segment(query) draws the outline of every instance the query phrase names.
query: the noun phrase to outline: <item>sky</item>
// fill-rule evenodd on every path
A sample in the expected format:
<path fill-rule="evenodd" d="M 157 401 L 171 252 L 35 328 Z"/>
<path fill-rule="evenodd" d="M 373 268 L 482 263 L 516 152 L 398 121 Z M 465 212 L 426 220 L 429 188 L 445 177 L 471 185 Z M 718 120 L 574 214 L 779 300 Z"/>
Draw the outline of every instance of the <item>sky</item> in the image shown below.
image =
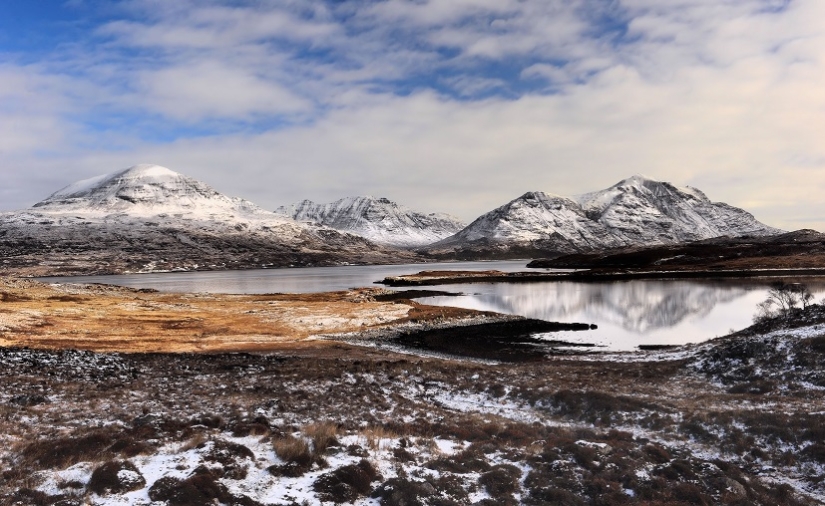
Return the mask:
<path fill-rule="evenodd" d="M 788 229 L 825 228 L 825 2 L 817 0 L 313 0 L 3 0 L 0 13 L 0 210 L 24 209 L 74 181 L 144 163 L 155 163 L 206 182 L 227 195 L 243 197 L 269 209 L 306 199 L 324 203 L 355 194 L 386 197 L 423 212 L 449 212 L 468 221 L 531 190 L 570 196 L 601 189 L 635 174 L 701 189 L 712 199 L 747 209 L 766 224 Z"/>

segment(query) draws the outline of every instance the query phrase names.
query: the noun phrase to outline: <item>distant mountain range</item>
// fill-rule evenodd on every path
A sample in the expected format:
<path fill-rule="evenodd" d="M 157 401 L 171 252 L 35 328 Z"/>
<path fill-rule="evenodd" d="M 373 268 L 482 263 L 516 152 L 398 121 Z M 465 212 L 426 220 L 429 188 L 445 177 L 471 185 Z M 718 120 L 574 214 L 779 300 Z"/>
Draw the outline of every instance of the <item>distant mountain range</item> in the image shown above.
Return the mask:
<path fill-rule="evenodd" d="M 0 272 L 37 275 L 108 273 L 382 263 L 421 262 L 434 259 L 477 259 L 547 257 L 638 245 L 676 244 L 722 236 L 767 236 L 782 232 L 763 224 L 741 209 L 710 201 L 702 192 L 635 176 L 602 191 L 569 198 L 537 192 L 528 193 L 480 217 L 467 226 L 447 214 L 414 211 L 386 199 L 353 196 L 326 205 L 305 201 L 269 212 L 244 199 L 225 196 L 204 183 L 156 165 L 138 165 L 128 169 L 70 184 L 27 210 L 0 213 Z"/>
<path fill-rule="evenodd" d="M 454 217 L 443 213 L 425 213 L 412 210 L 387 199 L 367 196 L 344 198 L 328 204 L 317 204 L 307 199 L 288 207 L 280 207 L 275 211 L 299 221 L 315 223 L 362 236 L 376 243 L 395 247 L 408 248 L 425 246 L 451 236 L 462 230 L 467 224 Z"/>
<path fill-rule="evenodd" d="M 331 228 L 305 224 L 263 209 L 246 200 L 225 196 L 204 183 L 156 165 L 138 165 L 122 171 L 78 182 L 63 188 L 27 210 L 0 214 L 0 270 L 35 275 L 59 275 L 186 270 L 202 270 L 347 264 L 352 263 L 394 263 L 420 261 L 415 254 L 383 247 L 354 234 L 343 233 Z"/>
<path fill-rule="evenodd" d="M 674 244 L 725 236 L 765 236 L 778 234 L 783 231 L 762 224 L 746 211 L 721 203 L 713 203 L 700 190 L 690 187 L 681 188 L 637 175 L 622 181 L 607 189 L 570 198 L 538 192 L 529 192 L 510 202 L 481 216 L 455 235 L 426 247 L 421 252 L 437 257 L 454 258 L 491 258 L 549 256 L 632 246 Z"/>

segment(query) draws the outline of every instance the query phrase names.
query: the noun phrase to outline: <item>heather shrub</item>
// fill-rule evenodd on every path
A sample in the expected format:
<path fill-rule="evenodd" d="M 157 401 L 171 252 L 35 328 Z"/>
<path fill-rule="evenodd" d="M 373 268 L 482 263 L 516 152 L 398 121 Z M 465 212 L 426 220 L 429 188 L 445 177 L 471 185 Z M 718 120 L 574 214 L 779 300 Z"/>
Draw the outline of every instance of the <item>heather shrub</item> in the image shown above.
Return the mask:
<path fill-rule="evenodd" d="M 99 495 L 116 494 L 137 490 L 145 486 L 146 482 L 143 476 L 135 466 L 131 462 L 125 461 L 111 461 L 103 464 L 95 469 L 92 474 L 88 486 L 89 490 Z"/>
<path fill-rule="evenodd" d="M 39 469 L 56 468 L 65 468 L 85 460 L 96 460 L 107 452 L 105 451 L 111 446 L 112 438 L 112 430 L 99 430 L 80 436 L 41 440 L 31 443 L 24 448 L 22 452 L 23 459 Z"/>
<path fill-rule="evenodd" d="M 376 469 L 366 460 L 362 459 L 358 464 L 344 466 L 321 476 L 317 479 L 313 486 L 322 501 L 331 501 L 336 503 L 351 502 L 362 496 L 367 495 L 371 490 L 371 483 L 380 477 Z"/>
<path fill-rule="evenodd" d="M 481 475 L 479 482 L 491 496 L 497 498 L 511 495 L 519 489 L 519 480 L 521 476 L 521 470 L 514 465 L 496 465 L 490 470 Z"/>
<path fill-rule="evenodd" d="M 167 506 L 202 506 L 221 503 L 236 506 L 262 506 L 257 502 L 245 496 L 233 496 L 224 485 L 220 483 L 215 475 L 208 471 L 199 471 L 184 480 L 171 477 L 164 477 L 155 482 L 149 490 L 148 495 L 152 501 L 163 503 Z"/>
<path fill-rule="evenodd" d="M 437 491 L 430 483 L 413 481 L 403 478 L 392 478 L 383 483 L 372 493 L 371 497 L 379 499 L 381 506 L 423 506 L 430 503 L 429 499 L 437 495 Z"/>
<path fill-rule="evenodd" d="M 254 455 L 252 451 L 243 445 L 218 439 L 208 443 L 202 443 L 198 448 L 205 450 L 203 458 L 206 462 L 215 462 L 221 464 L 221 468 L 220 477 L 224 477 L 237 480 L 246 478 L 248 465 L 246 461 L 254 459 Z"/>
<path fill-rule="evenodd" d="M 488 471 L 491 467 L 486 458 L 479 447 L 473 445 L 454 455 L 440 457 L 427 463 L 426 467 L 435 470 L 462 474 L 474 472 L 483 472 Z"/>

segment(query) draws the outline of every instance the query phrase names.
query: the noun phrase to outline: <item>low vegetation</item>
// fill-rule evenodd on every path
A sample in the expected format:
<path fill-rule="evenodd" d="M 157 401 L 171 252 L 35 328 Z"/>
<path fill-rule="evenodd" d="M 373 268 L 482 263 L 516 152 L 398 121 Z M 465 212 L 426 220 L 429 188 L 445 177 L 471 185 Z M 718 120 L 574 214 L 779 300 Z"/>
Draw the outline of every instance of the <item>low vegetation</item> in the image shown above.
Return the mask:
<path fill-rule="evenodd" d="M 4 442 L 0 496 L 3 504 L 118 504 L 143 498 L 167 505 L 213 504 L 238 505 L 360 504 L 370 498 L 383 505 L 478 505 L 741 504 L 788 505 L 819 504 L 824 494 L 825 452 L 822 446 L 825 405 L 820 389 L 794 389 L 795 382 L 812 381 L 807 370 L 787 370 L 784 376 L 763 378 L 772 388 L 750 388 L 756 380 L 746 371 L 745 360 L 756 359 L 769 374 L 780 350 L 804 351 L 811 360 L 825 359 L 821 338 L 788 336 L 755 351 L 742 345 L 759 339 L 730 337 L 686 352 L 607 359 L 566 357 L 542 362 L 497 365 L 371 354 L 359 348 L 345 348 L 336 358 L 308 354 L 126 355 L 5 349 L 0 356 L 0 375 L 7 388 L 2 394 L 0 420 Z M 44 402 L 16 402 L 20 395 L 45 398 Z"/>
<path fill-rule="evenodd" d="M 319 345 L 292 345 L 261 353 L 96 353 L 88 351 L 0 347 L 0 504 L 70 506 L 92 504 L 294 506 L 307 504 L 456 505 L 811 505 L 825 502 L 825 343 L 825 308 L 817 304 L 798 305 L 788 314 L 763 317 L 751 328 L 701 345 L 639 354 L 553 356 L 521 362 L 495 363 L 419 357 L 336 342 Z M 61 307 L 74 301 L 50 300 Z M 37 291 L 28 296 L 39 304 Z"/>

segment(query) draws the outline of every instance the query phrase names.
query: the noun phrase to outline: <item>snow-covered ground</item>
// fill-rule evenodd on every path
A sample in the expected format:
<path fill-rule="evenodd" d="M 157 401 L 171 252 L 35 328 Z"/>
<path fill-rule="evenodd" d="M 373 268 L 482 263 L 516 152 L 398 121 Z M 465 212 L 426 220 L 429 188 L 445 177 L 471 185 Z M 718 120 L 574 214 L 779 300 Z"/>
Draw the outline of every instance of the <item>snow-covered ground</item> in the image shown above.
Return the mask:
<path fill-rule="evenodd" d="M 38 497 L 41 503 L 154 506 L 187 504 L 176 490 L 210 498 L 203 504 L 290 505 L 509 504 L 538 504 L 542 501 L 618 501 L 631 504 L 648 501 L 767 504 L 822 504 L 825 494 L 817 478 L 824 474 L 817 429 L 825 419 L 824 379 L 797 361 L 808 349 L 811 361 L 822 358 L 817 342 L 825 333 L 823 323 L 814 323 L 746 336 L 734 336 L 673 351 L 559 358 L 532 364 L 495 364 L 418 358 L 351 349 L 338 355 L 173 355 L 139 356 L 1 349 L 0 374 L 8 387 L 0 396 L 4 429 L 0 462 L 7 470 L 0 494 L 11 505 Z M 736 393 L 755 378 L 776 382 L 770 393 Z"/>

